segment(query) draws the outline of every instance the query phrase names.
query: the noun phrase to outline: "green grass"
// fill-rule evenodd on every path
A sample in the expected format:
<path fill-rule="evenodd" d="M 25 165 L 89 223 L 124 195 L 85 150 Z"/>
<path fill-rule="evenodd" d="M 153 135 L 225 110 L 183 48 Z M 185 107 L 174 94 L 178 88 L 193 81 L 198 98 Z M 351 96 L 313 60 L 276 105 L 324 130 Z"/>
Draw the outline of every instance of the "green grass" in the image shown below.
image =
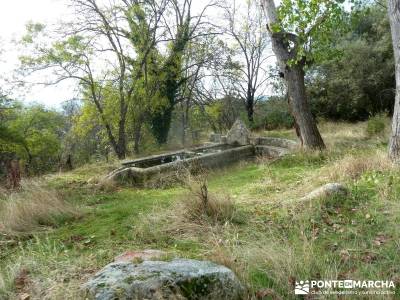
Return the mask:
<path fill-rule="evenodd" d="M 320 124 L 328 149 L 325 153 L 297 152 L 274 162 L 263 161 L 243 163 L 224 170 L 216 171 L 209 175 L 209 190 L 217 195 L 228 194 L 236 202 L 238 218 L 225 224 L 186 224 L 177 204 L 190 196 L 183 187 L 156 189 L 117 188 L 110 191 L 103 191 L 87 183 L 88 179 L 98 174 L 99 169 L 88 166 L 75 172 L 50 176 L 46 180 L 46 184 L 62 193 L 67 200 L 81 209 L 82 217 L 72 220 L 62 221 L 54 228 L 19 239 L 14 244 L 0 245 L 0 290 L 0 297 L 14 297 L 19 292 L 13 284 L 13 279 L 21 268 L 29 268 L 31 283 L 26 289 L 32 295 L 32 299 L 40 299 L 45 295 L 52 299 L 79 298 L 79 285 L 97 270 L 112 260 L 114 256 L 128 250 L 155 248 L 168 251 L 170 255 L 212 260 L 229 265 L 252 291 L 269 288 L 284 299 L 294 299 L 292 281 L 310 279 L 351 279 L 394 280 L 400 286 L 399 228 L 400 218 L 400 171 L 392 167 L 375 167 L 372 162 L 377 153 L 385 152 L 386 142 L 383 138 L 368 138 L 365 134 L 365 124 L 337 124 Z M 305 203 L 300 198 L 319 185 L 337 180 L 335 173 L 343 168 L 359 168 L 358 157 L 365 157 L 365 167 L 354 178 L 340 173 L 339 180 L 348 186 L 349 194 L 344 197 L 332 197 Z M 294 136 L 290 131 L 274 132 L 273 136 Z"/>

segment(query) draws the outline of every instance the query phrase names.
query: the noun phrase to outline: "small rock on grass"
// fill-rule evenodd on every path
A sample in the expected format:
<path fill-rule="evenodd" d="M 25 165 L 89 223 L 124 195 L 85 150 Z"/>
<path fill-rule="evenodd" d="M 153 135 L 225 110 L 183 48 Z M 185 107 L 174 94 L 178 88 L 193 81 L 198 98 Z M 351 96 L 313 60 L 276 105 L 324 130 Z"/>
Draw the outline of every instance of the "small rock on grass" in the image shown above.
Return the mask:
<path fill-rule="evenodd" d="M 336 195 L 346 195 L 348 192 L 348 190 L 343 184 L 339 183 L 328 183 L 314 190 L 310 193 L 301 199 L 302 200 L 311 200 L 323 197 L 326 197 Z"/>

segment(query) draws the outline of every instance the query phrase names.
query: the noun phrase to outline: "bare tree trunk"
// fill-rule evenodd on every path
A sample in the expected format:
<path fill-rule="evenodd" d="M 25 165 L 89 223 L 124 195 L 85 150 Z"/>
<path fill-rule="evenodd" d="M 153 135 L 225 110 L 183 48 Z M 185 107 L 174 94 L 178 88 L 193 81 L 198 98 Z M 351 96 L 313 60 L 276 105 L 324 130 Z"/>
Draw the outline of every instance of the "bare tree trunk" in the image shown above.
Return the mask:
<path fill-rule="evenodd" d="M 67 157 L 66 163 L 65 163 L 67 170 L 71 171 L 72 169 L 73 171 L 72 155 L 70 154 L 68 154 Z"/>
<path fill-rule="evenodd" d="M 251 123 L 249 124 L 253 124 L 254 120 L 254 95 L 252 92 L 253 88 L 251 84 L 249 82 L 247 90 L 246 108 L 248 119 L 248 121 Z"/>
<path fill-rule="evenodd" d="M 125 106 L 123 110 L 121 109 L 118 131 L 118 152 L 117 154 L 119 159 L 124 159 L 126 156 L 126 134 L 125 129 L 126 117 L 127 109 Z"/>
<path fill-rule="evenodd" d="M 89 89 L 90 87 L 92 99 L 95 105 L 100 116 L 107 133 L 108 138 L 110 144 L 118 158 L 119 159 L 124 159 L 126 155 L 126 145 L 125 126 L 126 114 L 127 108 L 125 111 L 120 117 L 118 135 L 118 143 L 112 131 L 110 124 L 107 120 L 105 116 L 104 111 L 97 96 L 94 82 L 92 78 L 91 78 Z"/>
<path fill-rule="evenodd" d="M 317 127 L 315 120 L 308 105 L 304 80 L 304 61 L 299 61 L 289 64 L 289 60 L 297 60 L 296 45 L 290 48 L 289 40 L 296 44 L 295 35 L 284 32 L 277 32 L 270 30 L 279 24 L 274 0 L 263 0 L 263 6 L 267 19 L 269 32 L 272 42 L 272 49 L 276 57 L 280 71 L 285 80 L 288 92 L 291 109 L 295 121 L 299 128 L 302 142 L 304 147 L 312 149 L 324 149 L 325 145 Z"/>
<path fill-rule="evenodd" d="M 189 116 L 190 104 L 190 100 L 188 97 L 185 102 L 184 100 L 182 103 L 182 131 L 181 142 L 183 146 L 186 146 L 187 142 L 187 133 L 189 122 Z"/>
<path fill-rule="evenodd" d="M 186 142 L 186 114 L 185 116 L 186 110 L 184 108 L 184 101 L 182 101 L 181 107 L 182 111 L 181 118 L 181 130 L 182 128 L 181 137 L 181 143 L 183 147 L 185 146 Z"/>
<path fill-rule="evenodd" d="M 21 174 L 20 169 L 19 160 L 15 159 L 11 159 L 13 160 L 8 161 L 7 166 L 7 172 L 9 187 L 12 189 L 16 189 L 20 187 L 21 178 Z"/>
<path fill-rule="evenodd" d="M 395 63 L 396 85 L 396 95 L 393 115 L 392 124 L 392 131 L 389 144 L 389 156 L 392 161 L 400 162 L 400 0 L 388 0 L 388 12 L 390 23 Z"/>
<path fill-rule="evenodd" d="M 135 154 L 139 154 L 140 152 L 140 146 L 141 136 L 142 122 L 138 122 L 134 129 L 134 152 Z"/>

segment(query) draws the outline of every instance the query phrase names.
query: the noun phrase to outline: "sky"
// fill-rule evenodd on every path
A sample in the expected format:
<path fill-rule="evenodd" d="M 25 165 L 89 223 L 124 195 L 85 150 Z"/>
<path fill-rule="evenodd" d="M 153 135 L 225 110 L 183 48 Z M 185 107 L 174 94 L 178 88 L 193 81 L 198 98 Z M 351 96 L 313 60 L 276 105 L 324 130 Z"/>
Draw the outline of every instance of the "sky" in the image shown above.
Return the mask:
<path fill-rule="evenodd" d="M 19 54 L 13 41 L 20 40 L 24 34 L 26 24 L 31 21 L 48 24 L 55 24 L 57 21 L 67 17 L 67 7 L 64 0 L 14 0 L 8 1 L 2 0 L 0 3 L 0 49 L 3 49 L 0 59 L 0 76 L 10 78 L 10 75 L 18 65 L 18 58 Z M 73 98 L 76 94 L 73 83 L 65 82 L 57 86 L 47 86 L 39 85 L 31 88 L 17 89 L 12 90 L 11 96 L 26 102 L 36 102 L 41 103 L 49 107 L 59 107 L 62 102 Z"/>
<path fill-rule="evenodd" d="M 32 87 L 14 88 L 15 84 L 4 84 L 4 78 L 12 81 L 13 70 L 17 68 L 19 64 L 18 58 L 21 54 L 13 41 L 18 41 L 25 33 L 26 24 L 30 22 L 47 24 L 51 27 L 52 24 L 56 24 L 61 20 L 69 19 L 69 11 L 66 0 L 0 0 L 0 51 L 3 50 L 0 54 L 0 87 L 7 91 L 12 98 L 20 100 L 26 103 L 41 103 L 48 107 L 59 108 L 63 102 L 80 96 L 76 90 L 76 82 L 68 81 L 64 81 L 56 86 L 34 85 Z M 202 9 L 204 3 L 200 0 L 194 0 L 194 9 Z M 37 81 L 40 81 L 40 76 L 36 75 Z"/>

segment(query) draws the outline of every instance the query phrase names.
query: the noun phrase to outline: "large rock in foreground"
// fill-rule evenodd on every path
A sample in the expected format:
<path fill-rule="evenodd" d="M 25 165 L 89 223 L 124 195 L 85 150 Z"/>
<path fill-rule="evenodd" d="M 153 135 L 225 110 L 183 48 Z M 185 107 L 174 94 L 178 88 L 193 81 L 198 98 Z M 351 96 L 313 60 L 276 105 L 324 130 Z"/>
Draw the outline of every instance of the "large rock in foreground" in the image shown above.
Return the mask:
<path fill-rule="evenodd" d="M 122 262 L 112 263 L 108 265 L 100 271 L 82 287 L 86 290 L 90 299 L 102 300 L 121 299 L 130 299 L 134 300 L 145 299 L 154 300 L 169 299 L 228 300 L 243 299 L 244 289 L 233 272 L 229 269 L 223 266 L 207 261 L 201 261 L 186 259 L 176 259 L 169 262 L 159 261 L 145 261 L 140 264 L 135 264 L 131 262 Z"/>

